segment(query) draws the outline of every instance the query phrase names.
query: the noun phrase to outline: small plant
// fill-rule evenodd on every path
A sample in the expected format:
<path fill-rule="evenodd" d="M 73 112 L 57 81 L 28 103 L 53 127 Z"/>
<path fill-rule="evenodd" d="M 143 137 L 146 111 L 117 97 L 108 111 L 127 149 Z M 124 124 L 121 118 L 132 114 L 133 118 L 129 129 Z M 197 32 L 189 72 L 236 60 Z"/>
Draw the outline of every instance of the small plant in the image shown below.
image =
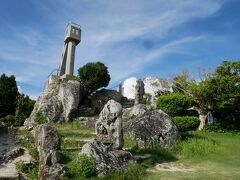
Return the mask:
<path fill-rule="evenodd" d="M 72 175 L 77 177 L 80 176 L 86 178 L 91 177 L 96 175 L 96 162 L 95 158 L 87 156 L 88 155 L 79 155 L 76 160 L 71 164 L 70 169 Z"/>
<path fill-rule="evenodd" d="M 199 122 L 200 122 L 198 118 L 193 116 L 177 116 L 172 119 L 174 123 L 177 127 L 180 132 L 190 131 L 192 130 L 196 130 L 198 128 L 199 124 Z"/>
<path fill-rule="evenodd" d="M 146 174 L 146 170 L 139 164 L 132 164 L 130 165 L 125 169 L 121 171 L 117 171 L 109 172 L 105 177 L 104 175 L 103 180 L 115 179 L 120 180 L 138 180 L 143 179 L 143 178 Z"/>
<path fill-rule="evenodd" d="M 41 110 L 40 110 L 36 113 L 35 117 L 35 121 L 37 124 L 41 124 L 48 123 L 48 120 L 47 119 L 43 114 Z"/>
<path fill-rule="evenodd" d="M 148 93 L 145 93 L 143 99 L 144 104 L 148 105 L 152 105 L 151 104 L 152 95 Z"/>
<path fill-rule="evenodd" d="M 27 175 L 28 179 L 37 179 L 38 175 L 38 164 L 34 163 L 28 164 L 26 164 L 22 161 L 18 161 L 20 162 L 16 162 L 16 168 L 18 172 L 22 173 Z"/>
<path fill-rule="evenodd" d="M 129 118 L 131 120 L 132 120 L 136 119 L 136 115 L 132 114 Z"/>

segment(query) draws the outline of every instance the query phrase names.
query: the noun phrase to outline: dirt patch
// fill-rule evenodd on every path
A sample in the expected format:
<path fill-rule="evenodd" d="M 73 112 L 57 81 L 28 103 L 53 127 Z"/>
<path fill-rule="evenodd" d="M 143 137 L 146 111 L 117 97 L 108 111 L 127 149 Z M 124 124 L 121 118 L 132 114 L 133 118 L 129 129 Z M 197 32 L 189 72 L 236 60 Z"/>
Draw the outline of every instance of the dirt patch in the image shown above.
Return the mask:
<path fill-rule="evenodd" d="M 156 164 L 154 168 L 149 170 L 150 171 L 160 171 L 175 172 L 194 172 L 198 170 L 196 169 L 191 167 L 187 167 L 184 165 L 180 163 L 174 163 L 170 162 L 172 163 L 166 163 Z"/>

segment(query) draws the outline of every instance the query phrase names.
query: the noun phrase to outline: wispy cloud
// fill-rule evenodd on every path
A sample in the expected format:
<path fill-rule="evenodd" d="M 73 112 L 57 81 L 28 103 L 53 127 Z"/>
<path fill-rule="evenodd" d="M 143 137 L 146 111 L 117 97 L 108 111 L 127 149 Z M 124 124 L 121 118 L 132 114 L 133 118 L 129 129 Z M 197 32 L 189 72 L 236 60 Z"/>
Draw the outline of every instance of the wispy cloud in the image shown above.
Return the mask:
<path fill-rule="evenodd" d="M 199 41 L 206 40 L 206 36 L 201 34 L 193 35 L 185 35 L 177 39 L 172 39 L 166 40 L 169 32 L 172 31 L 185 23 L 196 19 L 208 17 L 214 15 L 222 6 L 225 0 L 210 0 L 206 1 L 198 0 L 188 0 L 186 1 L 172 0 L 167 1 L 163 0 L 156 1 L 136 0 L 129 1 L 125 0 L 121 1 L 113 0 L 114 1 L 100 0 L 102 1 L 72 0 L 68 1 L 60 0 L 56 3 L 51 1 L 44 0 L 42 1 L 31 1 L 30 5 L 38 8 L 39 14 L 44 20 L 44 26 L 40 28 L 28 26 L 24 24 L 16 29 L 10 26 L 14 39 L 3 38 L 0 43 L 0 61 L 3 59 L 17 65 L 10 67 L 0 67 L 0 71 L 7 70 L 16 73 L 18 82 L 42 85 L 48 74 L 58 65 L 63 43 L 63 36 L 66 23 L 70 21 L 74 21 L 82 25 L 82 42 L 78 45 L 76 53 L 76 62 L 75 67 L 79 67 L 88 62 L 94 60 L 101 60 L 108 66 L 112 77 L 112 83 L 144 69 L 145 65 L 157 61 L 163 61 L 162 57 L 172 52 L 183 53 L 188 53 L 184 46 Z M 158 44 L 151 49 L 141 48 L 136 44 L 138 39 L 139 41 L 150 40 L 167 41 L 164 45 Z M 32 79 L 41 76 L 37 82 Z"/>

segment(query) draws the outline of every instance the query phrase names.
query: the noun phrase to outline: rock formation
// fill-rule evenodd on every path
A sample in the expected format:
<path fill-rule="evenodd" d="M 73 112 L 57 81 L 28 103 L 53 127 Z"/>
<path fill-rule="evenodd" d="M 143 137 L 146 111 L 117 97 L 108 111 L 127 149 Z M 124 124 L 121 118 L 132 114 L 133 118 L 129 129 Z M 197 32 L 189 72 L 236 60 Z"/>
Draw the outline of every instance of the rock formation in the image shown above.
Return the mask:
<path fill-rule="evenodd" d="M 97 121 L 95 126 L 96 130 L 96 132 L 97 140 L 101 141 L 105 144 L 109 144 L 110 145 L 115 149 L 121 149 L 123 146 L 123 139 L 122 120 L 122 108 L 121 104 L 113 100 L 109 100 L 105 106 L 104 107 L 100 114 L 99 120 Z"/>
<path fill-rule="evenodd" d="M 61 155 L 60 152 L 60 139 L 55 128 L 50 126 L 46 124 L 42 124 L 35 128 L 34 135 L 35 139 L 35 143 L 39 153 L 39 179 L 42 180 L 59 180 L 65 175 L 66 171 L 66 167 L 62 164 L 60 164 Z"/>
<path fill-rule="evenodd" d="M 135 87 L 135 100 L 134 105 L 142 104 L 143 102 L 143 97 L 145 93 L 144 88 L 144 84 L 142 80 L 138 79 L 137 82 L 136 86 Z"/>
<path fill-rule="evenodd" d="M 98 91 L 97 91 L 86 99 L 85 100 L 79 110 L 80 116 L 95 116 L 96 114 L 98 115 L 103 108 L 106 103 L 111 99 L 122 104 L 123 106 L 125 105 L 129 106 L 128 105 L 132 106 L 133 104 L 132 102 L 127 99 L 126 99 L 118 92 L 114 90 L 102 89 Z"/>
<path fill-rule="evenodd" d="M 143 79 L 143 80 L 145 87 L 145 93 L 149 94 L 153 97 L 160 91 L 166 91 L 173 92 L 171 83 L 167 80 L 162 78 L 152 77 L 150 76 Z M 122 83 L 122 95 L 128 98 L 129 99 L 134 99 L 135 95 L 135 87 L 137 83 L 137 78 L 133 77 L 131 77 L 127 79 Z"/>
<path fill-rule="evenodd" d="M 147 109 L 146 105 L 142 104 L 140 104 L 133 106 L 134 107 L 124 109 L 123 112 L 123 120 L 126 121 L 134 119 L 139 116 L 143 115 L 143 114 L 149 110 Z"/>
<path fill-rule="evenodd" d="M 86 155 L 96 157 L 96 162 L 97 172 L 100 176 L 105 174 L 109 171 L 125 169 L 129 162 L 129 161 L 133 160 L 132 154 L 126 151 L 122 150 L 123 145 L 123 140 L 122 117 L 122 105 L 117 102 L 113 100 L 109 100 L 102 110 L 99 119 L 95 125 L 97 137 L 86 144 L 82 148 L 81 153 Z"/>
<path fill-rule="evenodd" d="M 41 110 L 43 114 L 49 121 L 58 122 L 68 121 L 77 116 L 78 111 L 79 103 L 81 99 L 81 95 L 82 87 L 78 81 L 68 80 L 69 81 L 61 79 L 59 76 L 52 75 L 46 83 L 45 86 L 43 93 L 39 96 L 36 102 L 33 110 L 29 118 L 25 121 L 24 125 L 29 129 L 30 129 L 34 126 L 33 125 L 35 118 L 36 113 L 40 110 Z"/>
<path fill-rule="evenodd" d="M 82 147 L 82 149 L 81 153 L 86 155 L 95 157 L 96 161 L 96 166 L 98 175 L 101 176 L 105 175 L 107 172 L 115 170 L 118 171 L 123 169 L 127 167 L 129 163 L 129 161 L 133 160 L 133 158 L 130 152 L 122 150 L 114 150 L 110 147 L 102 142 L 95 139 L 93 139 Z"/>
<path fill-rule="evenodd" d="M 160 144 L 166 147 L 170 146 L 171 145 L 179 139 L 179 133 L 177 128 L 172 122 L 171 118 L 167 114 L 160 110 L 148 110 L 142 115 L 137 116 L 135 120 L 131 121 L 129 121 L 125 128 L 132 138 L 136 140 L 137 143 L 140 148 L 150 148 L 158 144 Z"/>
<path fill-rule="evenodd" d="M 0 134 L 3 133 L 7 133 L 8 131 L 8 127 L 6 123 L 0 121 Z"/>

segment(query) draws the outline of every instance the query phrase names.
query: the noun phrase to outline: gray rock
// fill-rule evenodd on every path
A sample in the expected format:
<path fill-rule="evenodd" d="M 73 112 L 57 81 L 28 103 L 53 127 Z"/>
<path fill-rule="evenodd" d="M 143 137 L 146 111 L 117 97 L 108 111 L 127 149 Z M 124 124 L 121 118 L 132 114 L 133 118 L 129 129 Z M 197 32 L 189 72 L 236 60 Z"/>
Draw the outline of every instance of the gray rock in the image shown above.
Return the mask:
<path fill-rule="evenodd" d="M 144 86 L 144 84 L 142 80 L 138 79 L 137 82 L 136 86 L 135 87 L 135 100 L 134 105 L 142 104 L 143 102 L 143 97 L 145 93 Z"/>
<path fill-rule="evenodd" d="M 115 170 L 116 171 L 118 171 L 126 168 L 131 160 L 133 160 L 131 153 L 123 150 L 113 150 L 112 151 L 111 146 L 106 145 L 103 143 L 94 139 L 93 139 L 82 147 L 82 149 L 81 154 L 85 154 L 91 157 L 97 158 L 96 159 L 96 166 L 98 175 L 101 176 L 105 175 L 107 172 Z"/>
<path fill-rule="evenodd" d="M 99 91 L 98 91 L 92 95 L 90 100 L 91 102 L 91 106 L 94 108 L 99 110 L 100 111 L 102 110 L 104 106 L 108 101 L 112 99 L 113 100 L 120 103 L 121 101 L 122 95 L 118 92 L 114 90 L 103 89 Z"/>
<path fill-rule="evenodd" d="M 139 116 L 141 116 L 146 112 L 149 110 L 147 109 L 146 105 L 142 104 L 137 104 L 139 105 L 136 105 L 131 108 L 124 109 L 123 114 L 123 118 L 124 120 L 128 120 L 130 119 L 132 120 Z"/>
<path fill-rule="evenodd" d="M 7 133 L 8 131 L 8 127 L 6 123 L 0 121 L 0 134 L 3 133 Z"/>
<path fill-rule="evenodd" d="M 33 110 L 29 118 L 25 121 L 24 126 L 28 129 L 32 129 L 33 127 L 34 122 L 36 113 L 40 110 L 41 110 L 43 114 L 49 121 L 58 122 L 68 121 L 72 119 L 77 116 L 78 112 L 79 103 L 81 99 L 80 98 L 82 88 L 79 82 L 70 80 L 69 81 L 60 79 L 60 77 L 59 76 L 51 75 L 45 85 L 45 87 L 43 93 L 39 96 L 36 102 Z"/>
<path fill-rule="evenodd" d="M 79 117 L 75 120 L 79 120 L 80 121 L 82 126 L 86 128 L 95 128 L 95 123 L 97 122 L 98 118 L 99 117 L 94 116 L 92 117 Z"/>
<path fill-rule="evenodd" d="M 5 161 L 9 161 L 14 159 L 24 154 L 24 149 L 20 147 L 15 147 L 17 148 L 14 148 L 8 152 L 4 155 L 4 159 Z"/>
<path fill-rule="evenodd" d="M 160 110 L 149 110 L 142 115 L 137 117 L 136 120 L 130 121 L 128 123 L 126 127 L 126 131 L 130 134 L 131 137 L 135 139 L 137 143 L 140 148 L 150 148 L 158 144 L 160 144 L 166 147 L 168 147 L 178 140 L 180 136 L 177 128 L 172 122 L 171 118 L 167 114 Z"/>
<path fill-rule="evenodd" d="M 37 127 L 36 128 L 34 132 L 35 142 L 36 145 L 39 153 L 39 179 L 41 180 L 56 179 L 61 179 L 65 174 L 67 170 L 67 168 L 62 164 L 60 164 L 61 157 L 60 152 L 60 139 L 55 128 L 50 126 L 46 124 L 42 124 Z"/>
<path fill-rule="evenodd" d="M 96 130 L 96 135 L 98 139 L 99 140 L 106 144 L 113 145 L 111 146 L 115 149 L 121 149 L 123 146 L 123 139 L 122 120 L 122 108 L 121 104 L 113 100 L 109 100 L 105 106 L 104 107 L 99 116 L 99 120 L 97 121 L 95 126 Z"/>

